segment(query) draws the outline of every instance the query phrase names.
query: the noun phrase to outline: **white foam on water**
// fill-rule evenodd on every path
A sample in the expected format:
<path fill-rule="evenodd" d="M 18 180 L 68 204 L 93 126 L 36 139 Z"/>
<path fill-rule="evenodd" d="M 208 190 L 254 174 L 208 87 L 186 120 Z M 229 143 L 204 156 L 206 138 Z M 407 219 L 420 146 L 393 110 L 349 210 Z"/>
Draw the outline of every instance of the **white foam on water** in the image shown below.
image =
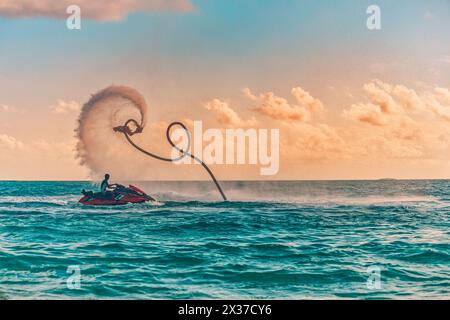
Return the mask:
<path fill-rule="evenodd" d="M 61 205 L 66 205 L 68 204 L 75 199 L 74 197 L 62 196 L 42 196 L 38 197 L 32 196 L 3 196 L 1 197 L 0 198 L 0 203 L 49 203 Z"/>

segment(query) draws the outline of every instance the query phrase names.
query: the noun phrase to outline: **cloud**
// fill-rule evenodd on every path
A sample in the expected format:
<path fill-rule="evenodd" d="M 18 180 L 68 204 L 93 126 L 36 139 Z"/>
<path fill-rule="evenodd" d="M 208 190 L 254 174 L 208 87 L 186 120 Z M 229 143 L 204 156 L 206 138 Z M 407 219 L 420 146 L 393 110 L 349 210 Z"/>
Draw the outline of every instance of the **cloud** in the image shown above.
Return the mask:
<path fill-rule="evenodd" d="M 376 80 L 363 86 L 370 102 L 355 103 L 341 113 L 345 118 L 370 125 L 370 127 L 357 126 L 350 129 L 351 134 L 346 137 L 346 141 L 352 146 L 351 151 L 364 157 L 377 157 L 381 159 L 411 159 L 424 161 L 439 159 L 450 150 L 450 132 L 447 121 L 450 121 L 450 89 L 439 87 L 432 89 L 426 86 L 421 86 L 420 92 L 402 85 L 393 85 Z"/>
<path fill-rule="evenodd" d="M 414 90 L 402 85 L 393 85 L 377 80 L 374 81 L 364 85 L 363 88 L 370 102 L 364 103 L 358 103 L 351 105 L 349 109 L 343 111 L 342 115 L 346 118 L 355 120 L 377 126 L 387 126 L 396 123 L 400 123 L 405 121 L 410 122 L 410 114 L 426 110 L 426 101 Z"/>
<path fill-rule="evenodd" d="M 3 104 L 1 105 L 0 106 L 0 111 L 7 112 L 9 112 L 13 110 L 13 109 L 14 108 L 7 105 Z"/>
<path fill-rule="evenodd" d="M 273 92 L 268 92 L 261 94 L 258 96 L 254 95 L 248 88 L 243 89 L 244 96 L 258 104 L 252 109 L 258 113 L 274 120 L 293 122 L 297 121 L 302 122 L 308 121 L 312 115 L 318 112 L 323 111 L 324 107 L 320 100 L 314 98 L 306 91 L 299 87 L 295 87 L 290 91 L 298 104 L 292 104 L 285 98 L 276 96 Z"/>
<path fill-rule="evenodd" d="M 377 105 L 381 113 L 390 114 L 395 113 L 399 111 L 399 109 L 393 97 L 389 93 L 391 90 L 391 86 L 385 83 L 376 81 L 376 82 L 369 83 L 364 85 L 364 90 L 367 94 L 372 104 Z"/>
<path fill-rule="evenodd" d="M 256 101 L 258 100 L 258 97 L 253 94 L 252 93 L 250 89 L 249 88 L 245 88 L 241 90 L 243 91 L 241 92 L 243 92 L 245 97 L 251 100 Z"/>
<path fill-rule="evenodd" d="M 0 149 L 15 150 L 24 148 L 24 144 L 20 141 L 13 137 L 5 134 L 0 134 Z"/>
<path fill-rule="evenodd" d="M 2 104 L 0 106 L 0 112 L 11 113 L 23 113 L 24 111 L 17 108 L 13 106 Z"/>
<path fill-rule="evenodd" d="M 448 122 L 450 122 L 450 90 L 445 88 L 438 88 L 440 87 L 434 89 L 433 93 L 428 94 L 425 99 L 426 99 L 426 104 L 427 108 L 433 112 L 437 116 L 441 119 L 447 121 L 446 125 L 448 126 Z"/>
<path fill-rule="evenodd" d="M 341 135 L 337 129 L 325 124 L 313 124 L 299 122 L 301 123 L 284 123 L 281 128 L 282 136 L 280 151 L 282 152 L 282 158 L 286 160 L 298 164 L 300 160 L 309 164 L 313 159 L 314 163 L 318 161 L 323 162 L 328 160 L 337 159 L 348 158 L 350 155 L 349 145 Z"/>
<path fill-rule="evenodd" d="M 81 107 L 78 103 L 74 101 L 70 101 L 66 102 L 66 101 L 59 99 L 56 104 L 50 107 L 52 113 L 57 114 L 66 114 L 72 112 L 76 112 L 80 111 Z"/>
<path fill-rule="evenodd" d="M 30 145 L 30 150 L 39 153 L 51 155 L 55 157 L 65 157 L 69 158 L 69 157 L 73 158 L 75 154 L 75 141 L 65 142 L 57 142 L 47 141 L 42 139 L 37 141 L 33 141 Z"/>
<path fill-rule="evenodd" d="M 214 99 L 211 101 L 206 103 L 205 106 L 206 109 L 214 112 L 218 115 L 217 119 L 221 124 L 239 127 L 252 126 L 257 124 L 256 119 L 244 120 L 230 107 L 229 107 L 228 103 L 222 101 L 218 99 Z"/>
<path fill-rule="evenodd" d="M 82 17 L 94 20 L 105 21 L 120 21 L 127 17 L 128 14 L 139 11 L 189 11 L 194 8 L 190 0 L 113 0 L 103 1 L 81 0 L 2 0 L 0 3 L 0 16 L 11 18 L 40 17 L 47 17 L 64 19 L 68 17 L 66 10 L 70 5 L 78 5 L 81 9 L 81 13 Z"/>
<path fill-rule="evenodd" d="M 449 105 L 450 105 L 450 89 L 438 87 L 434 89 L 434 91 L 436 99 L 442 103 Z"/>
<path fill-rule="evenodd" d="M 23 142 L 12 136 L 5 134 L 0 134 L 0 150 L 5 149 L 11 151 L 22 151 L 26 152 L 30 155 L 41 155 L 47 157 L 54 157 L 58 158 L 62 157 L 73 158 L 74 155 L 75 143 L 74 139 L 68 142 L 57 142 L 49 141 L 42 139 Z"/>
<path fill-rule="evenodd" d="M 364 147 L 369 155 L 382 156 L 395 159 L 404 159 L 419 158 L 423 156 L 424 154 L 422 146 L 414 144 L 408 145 L 399 140 L 390 139 L 389 137 L 381 136 L 372 136 L 364 140 L 366 145 Z"/>
<path fill-rule="evenodd" d="M 301 105 L 306 106 L 312 113 L 323 111 L 324 107 L 321 101 L 311 96 L 308 92 L 304 90 L 300 87 L 296 87 L 291 90 L 292 95 L 296 98 L 297 102 Z"/>
<path fill-rule="evenodd" d="M 282 159 L 290 163 L 294 163 L 298 165 L 301 161 L 304 164 L 310 164 L 338 159 L 349 158 L 351 153 L 350 146 L 340 133 L 338 129 L 325 123 L 311 122 L 313 116 L 326 110 L 323 103 L 301 87 L 298 86 L 291 89 L 291 94 L 295 100 L 294 104 L 290 102 L 285 98 L 276 96 L 273 92 L 268 92 L 257 95 L 253 94 L 249 88 L 242 89 L 245 97 L 257 104 L 252 109 L 259 114 L 280 122 L 276 124 L 279 128 L 281 133 L 280 150 Z"/>
<path fill-rule="evenodd" d="M 275 120 L 294 121 L 306 121 L 308 118 L 308 112 L 304 108 L 297 106 L 291 106 L 285 98 L 275 96 L 273 92 L 269 92 L 262 95 L 260 99 L 261 103 L 260 105 L 254 108 L 254 110 L 261 114 L 269 117 Z"/>
<path fill-rule="evenodd" d="M 442 105 L 450 101 L 450 91 L 445 88 L 436 88 L 430 92 L 419 92 L 406 86 L 391 84 L 379 80 L 375 80 L 362 86 L 368 101 L 355 103 L 342 112 L 345 118 L 356 121 L 355 125 L 339 125 L 326 122 L 310 121 L 314 115 L 327 110 L 321 101 L 298 86 L 290 90 L 295 100 L 293 103 L 270 92 L 256 95 L 248 88 L 243 89 L 244 96 L 253 103 L 252 109 L 257 113 L 258 128 L 265 122 L 265 127 L 275 125 L 280 128 L 281 158 L 291 164 L 301 163 L 306 165 L 334 161 L 357 161 L 361 164 L 382 161 L 395 161 L 399 159 L 424 160 L 436 157 L 446 148 L 450 147 L 450 131 L 441 120 L 450 116 L 450 108 L 446 108 Z M 222 123 L 237 125 L 241 125 L 244 120 L 226 103 L 216 99 L 208 105 L 208 109 L 218 113 Z M 259 118 L 263 116 L 275 121 L 269 124 Z"/>
<path fill-rule="evenodd" d="M 383 113 L 380 109 L 379 106 L 371 103 L 363 104 L 362 102 L 357 104 L 353 104 L 348 110 L 344 110 L 342 114 L 346 118 L 352 120 L 356 120 L 370 124 L 376 126 L 384 126 L 388 124 L 388 119 Z"/>

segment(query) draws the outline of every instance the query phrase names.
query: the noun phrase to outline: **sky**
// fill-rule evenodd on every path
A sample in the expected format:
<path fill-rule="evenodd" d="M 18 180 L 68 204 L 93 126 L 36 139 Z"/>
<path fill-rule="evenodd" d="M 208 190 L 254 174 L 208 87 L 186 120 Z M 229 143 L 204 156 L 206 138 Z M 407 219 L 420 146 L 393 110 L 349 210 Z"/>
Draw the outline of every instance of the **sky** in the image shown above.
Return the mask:
<path fill-rule="evenodd" d="M 0 180 L 82 180 L 94 177 L 92 170 L 77 159 L 75 130 L 81 106 L 96 92 L 111 85 L 124 85 L 134 88 L 144 96 L 148 105 L 148 138 L 146 148 L 168 154 L 170 150 L 164 140 L 165 126 L 172 121 L 202 121 L 207 128 L 275 128 L 280 130 L 280 171 L 274 176 L 261 176 L 258 165 L 212 165 L 219 179 L 245 180 L 250 179 L 367 179 L 396 178 L 407 179 L 450 179 L 450 0 L 401 0 L 397 1 L 331 0 L 312 1 L 290 0 L 132 0 L 91 1 L 83 0 L 0 0 Z M 127 153 L 126 166 L 142 168 L 127 175 L 127 167 L 111 172 L 113 178 L 151 180 L 208 179 L 198 167 L 176 167 L 130 153 L 128 144 L 115 141 L 122 149 L 110 156 L 115 163 Z M 81 9 L 81 30 L 68 30 L 66 7 L 77 3 Z M 366 22 L 370 15 L 366 11 L 370 5 L 378 5 L 381 11 L 381 30 L 368 30 Z"/>

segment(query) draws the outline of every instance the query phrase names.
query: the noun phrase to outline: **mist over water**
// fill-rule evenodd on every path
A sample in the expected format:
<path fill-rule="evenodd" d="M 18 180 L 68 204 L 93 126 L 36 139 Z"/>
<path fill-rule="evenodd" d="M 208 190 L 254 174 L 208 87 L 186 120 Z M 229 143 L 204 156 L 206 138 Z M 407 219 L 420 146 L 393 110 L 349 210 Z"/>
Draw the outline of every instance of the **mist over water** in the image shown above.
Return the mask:
<path fill-rule="evenodd" d="M 450 297 L 450 201 L 448 181 L 402 181 L 311 181 L 289 182 L 224 182 L 223 187 L 231 201 L 222 203 L 211 182 L 132 182 L 160 200 L 158 204 L 129 205 L 117 207 L 85 207 L 77 203 L 82 188 L 89 189 L 94 186 L 86 182 L 0 182 L 0 297 L 5 298 L 244 298 L 384 298 L 388 299 L 429 298 L 443 299 Z M 73 290 L 67 288 L 67 267 L 74 265 L 81 268 L 81 289 Z M 381 267 L 381 289 L 371 289 L 367 287 L 369 266 Z"/>

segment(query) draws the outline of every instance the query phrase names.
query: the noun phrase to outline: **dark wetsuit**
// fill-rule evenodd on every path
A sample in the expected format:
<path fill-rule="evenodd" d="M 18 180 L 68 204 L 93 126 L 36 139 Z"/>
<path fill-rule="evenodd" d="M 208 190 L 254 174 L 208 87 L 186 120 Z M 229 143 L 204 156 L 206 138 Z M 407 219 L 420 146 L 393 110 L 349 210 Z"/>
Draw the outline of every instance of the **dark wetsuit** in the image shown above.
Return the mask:
<path fill-rule="evenodd" d="M 105 194 L 107 190 L 107 189 L 109 186 L 108 180 L 104 179 L 101 184 L 101 193 Z"/>
<path fill-rule="evenodd" d="M 101 184 L 101 188 L 100 186 L 101 192 L 103 197 L 108 198 L 113 198 L 114 194 L 112 191 L 109 191 L 107 190 L 110 186 L 108 182 L 108 180 L 104 179 Z"/>

